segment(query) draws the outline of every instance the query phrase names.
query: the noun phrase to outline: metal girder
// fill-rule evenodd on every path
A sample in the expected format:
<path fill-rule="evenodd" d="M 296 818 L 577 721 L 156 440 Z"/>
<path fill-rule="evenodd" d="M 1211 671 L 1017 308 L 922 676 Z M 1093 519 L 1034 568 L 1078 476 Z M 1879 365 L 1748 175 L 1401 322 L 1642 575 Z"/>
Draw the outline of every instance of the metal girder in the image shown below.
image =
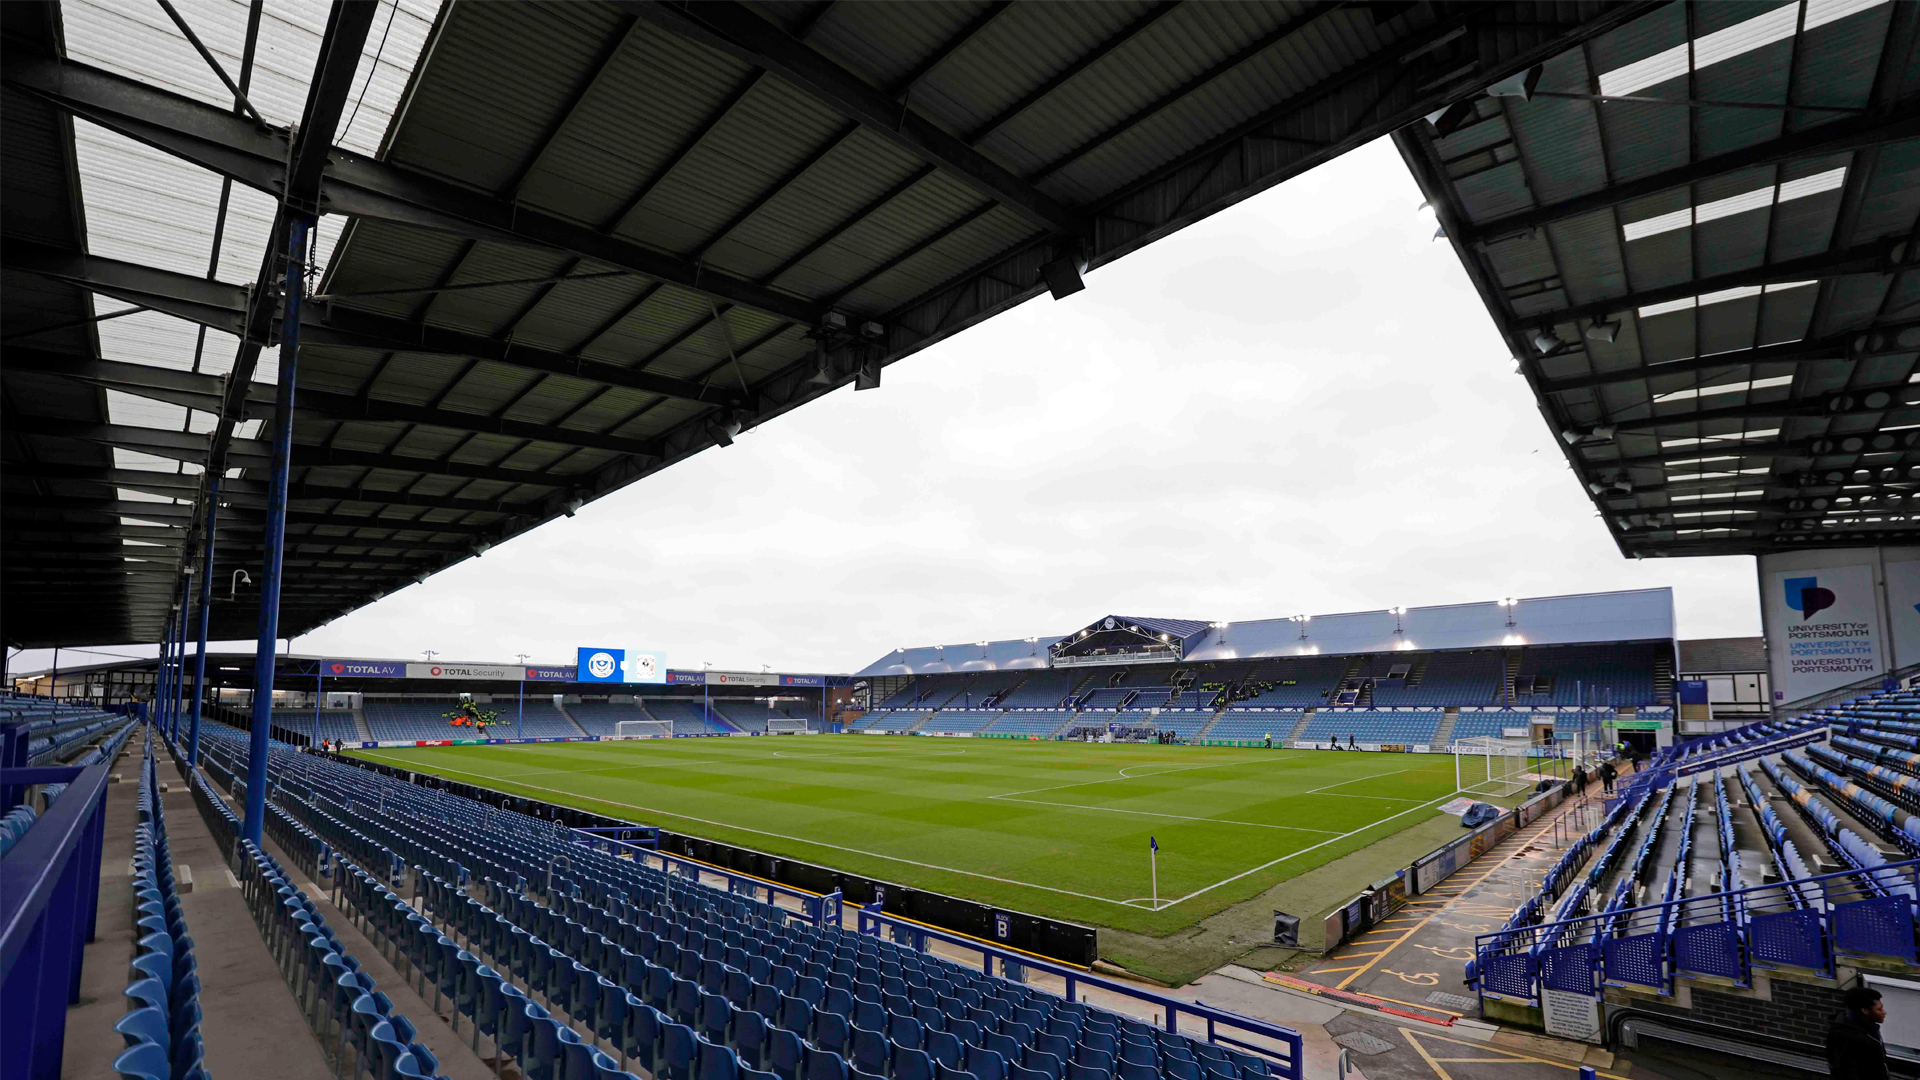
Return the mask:
<path fill-rule="evenodd" d="M 329 150 L 318 181 L 318 210 L 401 223 L 483 240 L 560 250 L 654 278 L 705 295 L 811 325 L 818 313 L 808 300 L 750 283 L 512 202 L 335 147 Z M 225 110 L 69 60 L 8 51 L 0 61 L 0 81 L 98 124 L 277 197 L 283 192 L 290 149 L 289 131 L 275 126 L 263 130 Z"/>
<path fill-rule="evenodd" d="M 499 417 L 303 388 L 297 399 L 296 416 L 342 422 L 367 421 L 423 424 L 472 433 L 508 435 L 515 438 L 600 449 L 646 457 L 660 457 L 661 449 L 658 443 Z M 206 411 L 218 409 L 228 378 L 39 349 L 20 348 L 9 352 L 9 366 L 92 382 Z M 244 394 L 228 394 L 226 399 L 244 401 L 242 418 L 265 418 L 273 416 L 273 387 L 253 382 Z"/>
<path fill-rule="evenodd" d="M 666 31 L 702 43 L 777 76 L 830 109 L 927 162 L 949 172 L 975 190 L 1048 232 L 1071 233 L 1079 229 L 1080 215 L 979 153 L 945 130 L 786 33 L 744 5 L 725 0 L 709 0 L 683 6 L 639 0 L 623 0 L 615 6 Z"/>
<path fill-rule="evenodd" d="M 1474 224 L 1458 238 L 1462 245 L 1484 244 L 1570 218 L 1718 176 L 1758 166 L 1837 153 L 1920 135 L 1920 113 L 1907 112 L 1903 115 L 1863 115 L 1840 120 L 1578 196 Z"/>
<path fill-rule="evenodd" d="M 1634 419 L 1608 420 L 1608 424 L 1621 432 L 1640 432 L 1677 424 L 1778 417 L 1834 417 L 1867 413 L 1879 413 L 1911 406 L 1917 402 L 1896 392 L 1907 384 L 1901 383 L 1883 387 L 1861 388 L 1854 393 L 1869 393 L 1876 389 L 1893 394 L 1893 400 L 1881 409 L 1866 409 L 1856 406 L 1845 412 L 1833 412 L 1826 397 L 1811 399 L 1788 399 L 1758 404 L 1746 404 Z"/>
<path fill-rule="evenodd" d="M 184 432 L 115 424 L 92 423 L 21 415 L 8 418 L 7 431 L 15 434 L 68 439 L 122 448 L 155 456 L 204 465 L 208 450 L 205 436 Z M 259 440 L 238 439 L 233 442 L 228 464 L 237 467 L 265 467 L 270 458 L 271 446 Z"/>
<path fill-rule="evenodd" d="M 198 519 L 193 506 L 132 500 L 52 497 L 26 493 L 11 493 L 6 497 L 9 507 L 15 509 L 49 510 L 75 514 L 90 514 L 113 518 L 130 517 L 148 521 L 192 523 Z M 456 521 L 426 521 L 373 516 L 357 516 L 328 513 L 288 511 L 289 524 L 435 533 L 475 534 L 480 528 Z M 303 539 L 347 546 L 425 546 L 411 540 L 321 536 L 310 534 L 289 534 L 289 541 Z M 42 524 L 64 518 L 14 518 L 14 524 L 23 526 L 29 521 Z M 244 520 L 253 519 L 252 513 L 231 507 L 228 513 Z M 451 549 L 465 552 L 465 546 Z"/>
<path fill-rule="evenodd" d="M 4 470 L 9 478 L 47 479 L 133 490 L 174 498 L 194 498 L 200 487 L 200 475 L 34 462 L 7 462 Z M 541 507 L 409 492 L 302 482 L 291 485 L 288 498 L 295 501 L 349 501 L 523 517 L 539 515 Z M 220 502 L 227 506 L 260 509 L 266 505 L 265 484 L 240 478 L 228 478 L 222 482 Z"/>
<path fill-rule="evenodd" d="M 1798 363 L 1850 358 L 1850 346 L 1860 332 L 1848 332 L 1818 338 L 1645 364 L 1638 367 L 1597 372 L 1585 375 L 1541 380 L 1537 387 L 1541 394 L 1563 393 L 1598 387 L 1633 383 L 1665 376 L 1772 363 Z"/>
<path fill-rule="evenodd" d="M 295 445 L 293 463 L 294 468 L 353 468 L 402 472 L 563 488 L 591 479 L 586 476 L 573 476 L 475 463 L 458 462 L 435 458 L 408 457 L 395 454 L 337 449 L 324 446 Z"/>
<path fill-rule="evenodd" d="M 1601 320 L 1616 313 L 1631 312 L 1637 308 L 1740 288 L 1855 274 L 1891 274 L 1913 265 L 1911 252 L 1896 260 L 1894 254 L 1896 245 L 1887 241 L 1877 241 L 1803 257 L 1571 306 L 1567 308 L 1514 318 L 1514 326 L 1521 330 L 1545 329 L 1590 320 Z"/>
<path fill-rule="evenodd" d="M 737 396 L 721 388 L 583 357 L 329 304 L 303 304 L 301 322 L 302 345 L 466 356 L 542 373 L 561 375 L 709 405 L 736 404 Z M 240 337 L 246 330 L 249 290 L 176 272 L 9 239 L 3 255 L 5 267 L 56 279 Z M 269 386 L 258 392 L 268 402 L 273 395 Z"/>

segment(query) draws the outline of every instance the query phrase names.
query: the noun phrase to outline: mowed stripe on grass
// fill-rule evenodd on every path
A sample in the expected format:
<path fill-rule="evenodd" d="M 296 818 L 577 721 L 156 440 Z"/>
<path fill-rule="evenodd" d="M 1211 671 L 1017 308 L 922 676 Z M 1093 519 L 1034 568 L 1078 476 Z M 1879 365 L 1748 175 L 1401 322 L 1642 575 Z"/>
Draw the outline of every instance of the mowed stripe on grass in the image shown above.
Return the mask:
<path fill-rule="evenodd" d="M 358 751 L 371 759 L 901 883 L 1049 916 L 1157 934 L 1181 928 L 1293 876 L 1427 819 L 1454 790 L 1449 758 L 1326 752 L 856 736 L 636 741 Z M 1175 903 L 1156 912 L 1127 903 L 1149 896 L 1147 836 L 1159 838 L 1159 896 Z"/>

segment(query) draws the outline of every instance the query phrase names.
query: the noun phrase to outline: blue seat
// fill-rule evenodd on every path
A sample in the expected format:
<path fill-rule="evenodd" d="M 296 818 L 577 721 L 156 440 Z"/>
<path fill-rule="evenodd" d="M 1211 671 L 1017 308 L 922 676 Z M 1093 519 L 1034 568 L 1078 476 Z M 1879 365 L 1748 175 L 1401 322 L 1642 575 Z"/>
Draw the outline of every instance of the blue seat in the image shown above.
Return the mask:
<path fill-rule="evenodd" d="M 892 1045 L 890 1076 L 895 1080 L 934 1080 L 933 1060 L 925 1051 L 905 1045 L 896 1041 Z"/>
<path fill-rule="evenodd" d="M 666 1080 L 694 1080 L 693 1074 L 697 1050 L 696 1034 L 690 1026 L 672 1022 L 661 1024 L 661 1052 L 658 1059 L 659 1067 L 655 1075 Z"/>
<path fill-rule="evenodd" d="M 817 1045 L 837 1054 L 845 1052 L 848 1036 L 848 1021 L 843 1015 L 817 1008 L 813 1010 L 812 1041 Z"/>
<path fill-rule="evenodd" d="M 953 1034 L 945 1031 L 935 1030 L 927 1032 L 924 1048 L 931 1057 L 957 1071 L 961 1068 L 962 1052 L 962 1044 Z"/>
<path fill-rule="evenodd" d="M 878 1031 L 856 1025 L 851 1028 L 848 1053 L 854 1066 L 870 1073 L 885 1074 L 888 1070 L 890 1045 L 885 1035 Z"/>
<path fill-rule="evenodd" d="M 711 1041 L 696 1033 L 696 1080 L 736 1080 L 741 1064 L 733 1050 L 726 1046 Z"/>
<path fill-rule="evenodd" d="M 756 1069 L 764 1063 L 769 1029 L 764 1016 L 758 1012 L 746 1009 L 736 1009 L 733 1015 L 733 1044 L 745 1068 Z"/>
<path fill-rule="evenodd" d="M 1027 1069 L 1038 1072 L 1052 1080 L 1063 1080 L 1066 1062 L 1054 1054 L 1036 1049 L 1029 1049 L 1022 1059 L 1022 1063 Z"/>
<path fill-rule="evenodd" d="M 848 1066 L 846 1060 L 839 1054 L 808 1043 L 805 1047 L 803 1080 L 848 1080 Z"/>
<path fill-rule="evenodd" d="M 936 1080 L 978 1080 L 972 1073 L 955 1069 L 936 1059 Z"/>
<path fill-rule="evenodd" d="M 964 1047 L 964 1054 L 962 1068 L 975 1076 L 977 1080 L 1006 1080 L 1006 1060 L 1001 1054 L 974 1043 L 966 1043 Z"/>
<path fill-rule="evenodd" d="M 802 1040 L 792 1029 L 776 1028 L 768 1029 L 768 1067 L 783 1080 L 800 1080 L 800 1072 L 804 1060 Z"/>
<path fill-rule="evenodd" d="M 1113 1080 L 1113 1074 L 1111 1070 L 1083 1064 L 1077 1061 L 1068 1064 L 1067 1080 Z"/>
<path fill-rule="evenodd" d="M 113 1070 L 123 1076 L 139 1078 L 139 1080 L 171 1080 L 172 1065 L 167 1049 L 162 1045 L 151 1042 L 144 1042 L 127 1049 L 117 1056 L 111 1064 Z"/>

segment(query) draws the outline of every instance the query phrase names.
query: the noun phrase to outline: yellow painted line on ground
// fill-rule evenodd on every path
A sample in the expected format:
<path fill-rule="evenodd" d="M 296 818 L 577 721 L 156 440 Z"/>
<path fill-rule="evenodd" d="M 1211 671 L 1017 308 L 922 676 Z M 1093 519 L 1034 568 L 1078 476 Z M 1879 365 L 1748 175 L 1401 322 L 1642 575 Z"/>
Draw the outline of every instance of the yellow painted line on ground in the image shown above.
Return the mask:
<path fill-rule="evenodd" d="M 1313 969 L 1309 974 L 1326 974 L 1362 970 L 1358 967 L 1344 967 L 1340 968 Z M 1341 986 L 1346 985 L 1342 982 Z"/>
<path fill-rule="evenodd" d="M 1377 998 L 1429 1012 L 1438 1012 L 1460 1018 L 1466 1014 L 1457 1011 L 1444 1009 L 1430 1004 L 1414 1003 L 1377 994 L 1370 993 L 1366 996 Z"/>
<path fill-rule="evenodd" d="M 1583 1068 L 1583 1064 L 1512 1052 L 1426 1032 L 1416 1032 L 1402 1027 L 1397 1029 L 1419 1052 L 1443 1080 L 1451 1080 L 1450 1075 L 1440 1067 L 1440 1063 L 1463 1063 L 1476 1062 L 1506 1064 L 1540 1064 L 1573 1071 Z M 1474 1057 L 1436 1058 L 1421 1044 L 1420 1037 L 1431 1038 L 1468 1048 L 1480 1054 L 1498 1054 L 1502 1057 Z M 1629 1080 L 1624 1075 L 1596 1070 L 1596 1075 L 1611 1080 Z"/>
<path fill-rule="evenodd" d="M 1428 914 L 1389 947 L 1389 953 L 1411 938 L 1447 908 L 1443 906 Z M 1370 969 L 1381 958 L 1376 956 L 1359 969 L 1348 975 L 1338 984 L 1337 989 L 1345 989 L 1356 979 Z M 1486 871 L 1480 878 L 1475 880 L 1468 888 L 1483 882 L 1495 872 L 1503 867 L 1512 856 L 1508 856 Z M 1536 837 L 1545 829 L 1536 829 L 1532 837 Z M 1520 834 L 1515 834 L 1511 839 L 1517 839 Z"/>

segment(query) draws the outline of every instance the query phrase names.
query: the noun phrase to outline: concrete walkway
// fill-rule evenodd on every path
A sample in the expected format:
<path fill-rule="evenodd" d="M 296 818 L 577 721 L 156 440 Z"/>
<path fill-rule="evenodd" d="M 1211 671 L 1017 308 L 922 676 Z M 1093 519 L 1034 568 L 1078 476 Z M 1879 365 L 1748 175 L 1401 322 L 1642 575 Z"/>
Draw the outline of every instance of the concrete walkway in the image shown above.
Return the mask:
<path fill-rule="evenodd" d="M 192 937 L 201 985 L 202 1032 L 208 1071 L 216 1077 L 271 1076 L 284 1080 L 330 1080 L 334 1073 L 256 927 L 210 833 L 169 755 L 157 749 L 159 782 L 167 789 L 161 796 L 176 877 L 183 891 L 190 875 L 194 887 L 180 897 L 182 914 Z M 144 740 L 137 732 L 115 766 L 123 781 L 108 788 L 101 899 L 96 923 L 96 939 L 85 951 L 81 1002 L 69 1008 L 63 1076 L 94 1078 L 112 1075 L 110 1063 L 124 1048 L 124 1040 L 111 1029 L 127 1009 L 125 996 L 134 944 L 131 925 L 132 897 L 130 869 L 133 833 L 138 823 L 138 791 Z"/>

